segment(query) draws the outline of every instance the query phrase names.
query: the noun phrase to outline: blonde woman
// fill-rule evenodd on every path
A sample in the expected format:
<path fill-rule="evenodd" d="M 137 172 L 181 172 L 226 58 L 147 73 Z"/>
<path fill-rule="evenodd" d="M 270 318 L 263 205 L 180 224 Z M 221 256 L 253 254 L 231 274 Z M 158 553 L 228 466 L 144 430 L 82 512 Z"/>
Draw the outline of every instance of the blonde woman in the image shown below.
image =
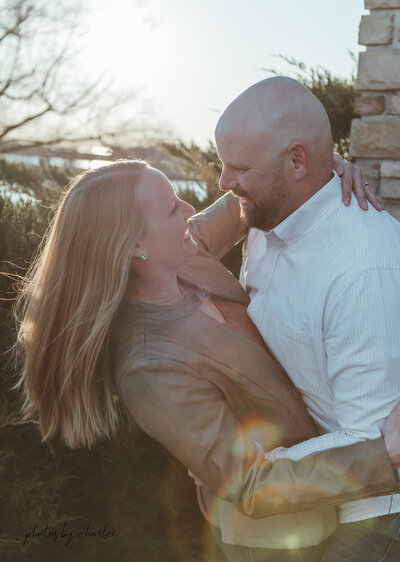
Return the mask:
<path fill-rule="evenodd" d="M 178 197 L 165 175 L 140 161 L 122 161 L 77 176 L 64 195 L 16 306 L 20 325 L 18 342 L 24 357 L 24 367 L 16 387 L 24 393 L 23 415 L 26 419 L 37 418 L 43 442 L 59 439 L 69 448 L 90 447 L 99 439 L 112 438 L 119 427 L 120 411 L 117 395 L 135 422 L 173 453 L 203 484 L 198 490 L 199 505 L 223 543 L 224 551 L 229 560 L 274 560 L 278 551 L 282 561 L 301 555 L 308 561 L 317 560 L 337 523 L 333 504 L 397 489 L 397 482 L 383 439 L 335 449 L 295 462 L 284 459 L 273 464 L 264 459 L 264 452 L 282 444 L 286 447 L 317 434 L 300 396 L 281 368 L 270 355 L 246 313 L 248 298 L 238 282 L 219 261 L 245 233 L 236 198 L 227 194 L 206 211 L 193 217 L 194 209 Z M 287 549 L 288 539 L 296 535 L 299 547 L 296 551 Z"/>

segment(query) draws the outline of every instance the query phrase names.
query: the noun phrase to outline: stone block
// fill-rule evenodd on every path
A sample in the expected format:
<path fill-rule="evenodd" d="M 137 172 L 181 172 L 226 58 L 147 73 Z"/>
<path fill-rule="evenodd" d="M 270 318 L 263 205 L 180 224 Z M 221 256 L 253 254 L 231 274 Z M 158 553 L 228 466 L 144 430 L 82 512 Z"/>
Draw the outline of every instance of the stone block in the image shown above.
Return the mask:
<path fill-rule="evenodd" d="M 351 126 L 350 149 L 350 154 L 356 157 L 375 158 L 400 159 L 400 120 L 391 119 L 381 120 L 366 120 L 354 119 Z"/>
<path fill-rule="evenodd" d="M 388 100 L 388 113 L 392 115 L 400 115 L 400 95 L 396 94 L 392 95 L 389 95 Z M 399 55 L 400 57 L 400 52 Z"/>
<path fill-rule="evenodd" d="M 359 62 L 357 84 L 357 89 L 362 90 L 383 90 L 400 89 L 400 49 L 388 48 L 386 49 L 375 49 L 360 53 Z"/>
<path fill-rule="evenodd" d="M 398 10 L 395 12 L 394 19 L 394 41 L 393 43 L 395 47 L 399 47 L 398 43 L 396 43 L 396 37 L 398 42 L 400 41 L 400 10 Z"/>
<path fill-rule="evenodd" d="M 400 199 L 400 179 L 392 179 L 382 178 L 380 184 L 380 192 L 382 196 L 386 199 Z"/>
<path fill-rule="evenodd" d="M 363 171 L 366 179 L 369 183 L 370 187 L 376 192 L 377 192 L 379 185 L 381 160 L 365 159 L 357 158 L 356 165 L 360 167 Z"/>
<path fill-rule="evenodd" d="M 381 167 L 381 176 L 384 178 L 395 178 L 400 179 L 400 160 L 397 161 L 393 161 L 387 160 L 382 162 Z"/>
<path fill-rule="evenodd" d="M 400 202 L 395 200 L 385 200 L 384 203 L 385 210 L 395 218 L 399 221 L 400 221 Z"/>
<path fill-rule="evenodd" d="M 359 32 L 359 43 L 363 45 L 386 45 L 392 42 L 393 34 L 393 15 L 389 12 L 374 12 L 370 15 L 362 17 Z"/>
<path fill-rule="evenodd" d="M 400 0 L 365 0 L 365 8 L 368 9 L 372 10 L 381 9 L 400 8 Z"/>
<path fill-rule="evenodd" d="M 375 115 L 382 114 L 385 110 L 386 101 L 384 95 L 379 95 L 377 96 L 364 96 L 355 98 L 354 103 L 354 113 L 358 115 Z"/>

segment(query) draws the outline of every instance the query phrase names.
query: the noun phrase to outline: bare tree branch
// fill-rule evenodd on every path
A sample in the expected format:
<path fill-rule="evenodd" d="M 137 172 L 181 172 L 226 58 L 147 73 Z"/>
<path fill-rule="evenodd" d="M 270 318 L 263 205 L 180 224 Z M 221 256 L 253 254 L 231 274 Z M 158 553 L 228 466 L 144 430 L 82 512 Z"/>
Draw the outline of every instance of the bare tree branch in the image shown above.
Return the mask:
<path fill-rule="evenodd" d="M 78 144 L 78 143 L 94 141 L 104 145 L 110 145 L 111 140 L 114 139 L 118 140 L 121 134 L 119 130 L 115 131 L 109 130 L 111 131 L 105 131 L 101 133 L 89 134 L 80 136 L 68 135 L 65 134 L 53 137 L 47 138 L 43 141 L 37 141 L 27 142 L 22 139 L 15 138 L 12 142 L 9 143 L 5 142 L 0 145 L 0 154 L 1 152 L 1 146 L 3 146 L 3 152 L 7 152 L 10 146 L 12 146 L 12 152 L 14 153 L 42 146 L 50 147 L 51 146 L 58 145 L 63 142 L 65 143 Z M 132 127 L 130 130 L 124 130 L 125 134 L 136 133 L 137 129 Z M 114 145 L 119 147 L 119 144 Z"/>
<path fill-rule="evenodd" d="M 46 108 L 41 111 L 29 116 L 18 122 L 8 126 L 4 129 L 2 133 L 0 133 L 0 140 L 6 136 L 9 132 L 13 130 L 21 127 L 27 123 L 34 120 L 39 118 L 50 111 L 54 110 L 50 104 Z"/>
<path fill-rule="evenodd" d="M 46 0 L 0 0 L 0 105 L 1 109 L 0 128 L 0 153 L 5 149 L 5 145 L 17 137 L 25 138 L 31 147 L 35 146 L 52 145 L 66 141 L 70 143 L 86 141 L 108 142 L 137 133 L 138 125 L 133 126 L 132 101 L 137 95 L 138 91 L 131 91 L 121 94 L 114 93 L 112 80 L 103 74 L 90 82 L 78 71 L 74 74 L 75 61 L 79 54 L 77 47 L 82 31 L 79 15 L 83 0 L 59 0 L 55 3 L 50 3 Z M 129 107 L 130 114 L 122 124 L 121 117 L 113 118 L 113 115 L 123 115 L 121 109 L 124 105 Z M 34 127 L 36 123 L 44 124 L 37 133 Z M 81 123 L 85 123 L 85 131 L 79 130 Z"/>
<path fill-rule="evenodd" d="M 5 40 L 8 36 L 12 36 L 21 37 L 20 32 L 21 27 L 23 23 L 27 21 L 31 15 L 34 8 L 33 5 L 28 5 L 24 13 L 22 13 L 23 6 L 21 2 L 17 7 L 20 10 L 17 14 L 15 22 L 12 26 L 5 29 L 3 35 L 0 36 L 0 43 Z"/>
<path fill-rule="evenodd" d="M 34 69 L 32 72 L 17 76 L 12 78 L 12 77 L 8 78 L 4 85 L 0 90 L 0 97 L 6 94 L 7 89 L 14 84 L 18 84 L 27 79 L 28 78 L 32 77 L 35 73 Z M 13 96 L 7 94 L 10 100 L 30 99 L 29 98 L 28 96 L 17 97 Z M 33 94 L 29 94 L 30 97 Z"/>

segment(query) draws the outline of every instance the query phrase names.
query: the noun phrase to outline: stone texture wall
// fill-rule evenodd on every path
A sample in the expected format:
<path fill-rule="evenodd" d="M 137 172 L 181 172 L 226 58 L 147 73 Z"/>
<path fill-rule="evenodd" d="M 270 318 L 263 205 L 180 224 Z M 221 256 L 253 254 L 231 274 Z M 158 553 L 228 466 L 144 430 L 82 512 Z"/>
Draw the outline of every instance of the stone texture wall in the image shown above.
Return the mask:
<path fill-rule="evenodd" d="M 370 14 L 362 17 L 359 32 L 359 43 L 367 47 L 365 52 L 360 53 L 357 82 L 357 87 L 361 94 L 355 101 L 355 113 L 362 118 L 353 120 L 351 129 L 350 152 L 356 159 L 357 164 L 363 168 L 370 184 L 382 198 L 388 211 L 400 220 L 400 0 L 365 0 L 365 7 L 370 10 Z"/>

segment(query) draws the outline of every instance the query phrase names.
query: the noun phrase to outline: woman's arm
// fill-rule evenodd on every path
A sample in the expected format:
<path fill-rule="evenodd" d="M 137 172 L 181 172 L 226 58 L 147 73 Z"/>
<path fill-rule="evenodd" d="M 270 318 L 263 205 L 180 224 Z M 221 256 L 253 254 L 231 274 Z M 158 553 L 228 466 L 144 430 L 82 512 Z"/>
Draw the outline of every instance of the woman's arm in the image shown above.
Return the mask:
<path fill-rule="evenodd" d="M 265 460 L 263 448 L 255 442 L 239 423 L 218 389 L 187 365 L 177 361 L 153 359 L 122 375 L 120 386 L 120 395 L 131 416 L 144 431 L 161 443 L 205 484 L 216 496 L 236 504 L 243 514 L 256 518 L 311 509 L 390 492 L 397 490 L 397 481 L 382 439 L 360 443 L 323 452 L 297 462 L 287 459 L 279 460 L 275 463 Z"/>
<path fill-rule="evenodd" d="M 218 199 L 215 203 L 196 215 L 190 219 L 189 224 L 190 231 L 197 244 L 218 259 L 222 259 L 232 247 L 242 240 L 246 234 L 248 229 L 244 221 L 240 216 L 240 208 L 239 199 L 228 193 Z"/>

